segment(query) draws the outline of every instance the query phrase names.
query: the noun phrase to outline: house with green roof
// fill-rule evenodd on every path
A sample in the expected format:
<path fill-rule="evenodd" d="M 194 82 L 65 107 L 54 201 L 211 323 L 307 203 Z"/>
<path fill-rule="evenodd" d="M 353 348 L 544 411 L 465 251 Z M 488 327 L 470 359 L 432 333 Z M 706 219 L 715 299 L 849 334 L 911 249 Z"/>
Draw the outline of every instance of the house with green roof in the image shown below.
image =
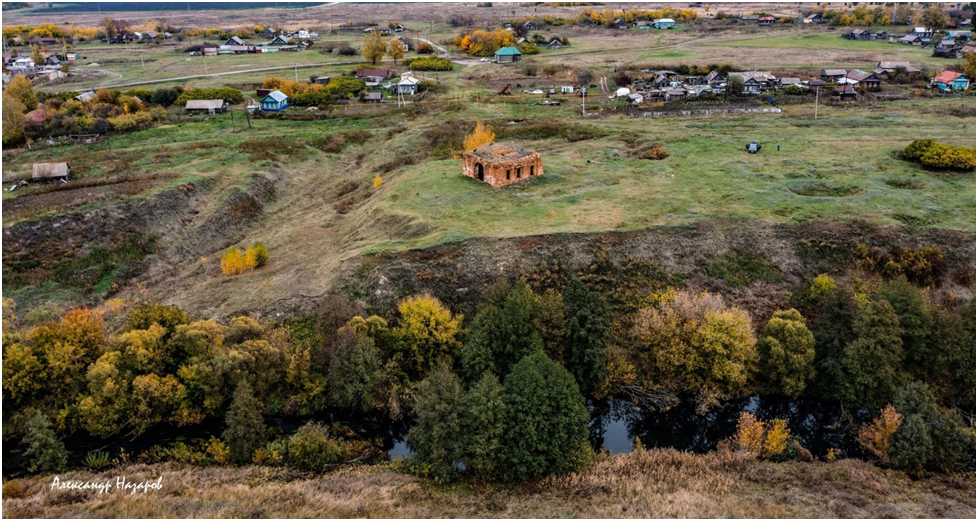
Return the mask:
<path fill-rule="evenodd" d="M 516 47 L 502 47 L 494 53 L 494 61 L 497 63 L 508 63 L 519 62 L 521 59 L 521 53 Z"/>

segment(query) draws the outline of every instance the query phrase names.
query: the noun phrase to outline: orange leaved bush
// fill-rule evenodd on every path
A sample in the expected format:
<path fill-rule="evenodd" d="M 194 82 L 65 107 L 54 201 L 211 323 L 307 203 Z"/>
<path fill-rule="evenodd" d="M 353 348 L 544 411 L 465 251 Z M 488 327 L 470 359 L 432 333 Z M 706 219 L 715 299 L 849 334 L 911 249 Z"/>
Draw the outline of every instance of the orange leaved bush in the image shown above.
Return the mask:
<path fill-rule="evenodd" d="M 897 413 L 893 405 L 888 405 L 881 411 L 881 415 L 870 424 L 865 425 L 859 430 L 857 440 L 860 445 L 880 459 L 883 464 L 890 464 L 890 438 L 898 429 L 903 421 L 903 416 Z"/>

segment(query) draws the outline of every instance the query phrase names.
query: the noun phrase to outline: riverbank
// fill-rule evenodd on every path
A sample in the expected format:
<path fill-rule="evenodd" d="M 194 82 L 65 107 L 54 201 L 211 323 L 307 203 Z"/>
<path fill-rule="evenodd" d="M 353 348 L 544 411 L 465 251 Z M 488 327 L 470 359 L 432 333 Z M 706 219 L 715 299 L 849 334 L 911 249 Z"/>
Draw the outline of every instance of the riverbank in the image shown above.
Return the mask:
<path fill-rule="evenodd" d="M 523 517 L 642 518 L 687 517 L 715 518 L 828 517 L 896 517 L 961 518 L 975 515 L 975 473 L 913 480 L 900 471 L 886 470 L 859 460 L 844 459 L 830 463 L 769 463 L 753 461 L 737 455 L 713 453 L 702 455 L 666 450 L 639 450 L 630 454 L 605 458 L 581 475 L 549 479 L 541 483 L 517 487 L 464 484 L 437 487 L 430 481 L 397 472 L 390 464 L 346 468 L 321 476 L 268 467 L 193 467 L 174 464 L 134 465 L 97 472 L 70 472 L 59 476 L 59 482 L 116 482 L 120 476 L 130 483 L 161 481 L 163 489 L 144 492 L 52 489 L 53 475 L 5 482 L 3 489 L 3 517 L 96 517 L 135 518 L 219 517 L 240 518 L 277 517 L 401 517 Z"/>

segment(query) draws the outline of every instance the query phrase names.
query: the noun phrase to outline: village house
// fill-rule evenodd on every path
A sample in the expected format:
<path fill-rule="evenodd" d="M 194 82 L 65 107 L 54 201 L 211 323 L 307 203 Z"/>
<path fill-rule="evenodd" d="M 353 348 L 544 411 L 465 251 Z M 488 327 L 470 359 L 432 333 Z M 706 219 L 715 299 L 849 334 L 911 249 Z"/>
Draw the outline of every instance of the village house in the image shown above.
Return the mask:
<path fill-rule="evenodd" d="M 818 24 L 822 23 L 823 19 L 821 14 L 817 13 L 814 13 L 809 15 L 802 19 L 802 22 L 808 24 L 813 23 Z"/>
<path fill-rule="evenodd" d="M 932 37 L 934 31 L 928 28 L 922 27 L 915 27 L 910 34 L 915 35 L 923 39 L 928 39 Z"/>
<path fill-rule="evenodd" d="M 260 107 L 262 111 L 271 111 L 276 112 L 285 110 L 288 106 L 288 96 L 278 90 L 274 90 L 266 96 L 260 100 Z"/>
<path fill-rule="evenodd" d="M 652 26 L 656 29 L 671 29 L 675 27 L 675 20 L 668 18 L 662 18 L 654 21 Z"/>
<path fill-rule="evenodd" d="M 206 113 L 211 115 L 218 114 L 222 114 L 227 111 L 228 105 L 226 101 L 222 99 L 215 99 L 213 100 L 187 100 L 185 108 L 186 112 L 191 113 Z"/>
<path fill-rule="evenodd" d="M 774 17 L 766 16 L 758 18 L 758 25 L 761 26 L 768 26 L 773 25 L 776 21 Z"/>
<path fill-rule="evenodd" d="M 855 29 L 843 35 L 843 38 L 854 40 L 869 40 L 875 35 L 871 31 L 860 29 Z"/>
<path fill-rule="evenodd" d="M 34 163 L 32 169 L 32 180 L 36 182 L 57 181 L 55 180 L 66 181 L 69 179 L 71 172 L 71 166 L 66 162 L 60 162 L 56 163 Z"/>
<path fill-rule="evenodd" d="M 236 36 L 231 36 L 233 37 L 228 38 L 224 44 L 224 46 L 242 46 L 246 45 L 244 41 L 240 38 Z"/>
<path fill-rule="evenodd" d="M 855 100 L 857 97 L 857 93 L 854 87 L 847 84 L 839 86 L 835 91 L 835 95 L 839 96 L 840 100 Z"/>
<path fill-rule="evenodd" d="M 313 83 L 320 85 L 327 85 L 330 81 L 331 77 L 327 76 L 319 76 L 321 77 L 316 77 L 313 79 Z"/>
<path fill-rule="evenodd" d="M 276 35 L 272 40 L 262 45 L 267 46 L 286 46 L 291 44 L 291 42 L 286 36 L 282 35 Z"/>
<path fill-rule="evenodd" d="M 847 71 L 844 69 L 825 69 L 821 71 L 820 77 L 827 82 L 836 82 L 840 79 L 846 76 Z"/>
<path fill-rule="evenodd" d="M 751 15 L 745 14 L 740 16 L 740 20 L 743 21 L 752 22 L 756 22 L 761 18 L 757 15 Z"/>
<path fill-rule="evenodd" d="M 299 39 L 314 39 L 319 37 L 318 33 L 309 31 L 305 28 L 301 28 L 293 34 Z"/>
<path fill-rule="evenodd" d="M 96 94 L 93 90 L 88 92 L 82 93 L 74 97 L 75 100 L 84 103 L 95 99 Z"/>
<path fill-rule="evenodd" d="M 385 69 L 361 69 L 356 71 L 356 78 L 364 81 L 368 83 L 378 84 L 386 79 L 390 76 L 390 71 Z"/>
<path fill-rule="evenodd" d="M 957 90 L 967 90 L 970 84 L 970 80 L 963 74 L 953 71 L 947 70 L 943 71 L 932 79 L 931 85 L 937 87 L 939 90 L 947 92 Z"/>
<path fill-rule="evenodd" d="M 909 34 L 902 37 L 897 40 L 900 44 L 915 45 L 921 45 L 923 41 L 919 35 L 913 34 Z"/>
<path fill-rule="evenodd" d="M 802 86 L 801 78 L 787 77 L 780 78 L 778 83 L 780 88 L 786 88 L 792 86 Z"/>
<path fill-rule="evenodd" d="M 543 174 L 542 160 L 539 154 L 512 144 L 498 143 L 489 143 L 478 146 L 473 150 L 463 154 L 463 174 L 474 179 L 485 182 L 494 187 L 499 187 Z"/>
<path fill-rule="evenodd" d="M 494 53 L 494 61 L 497 63 L 512 63 L 521 61 L 522 54 L 516 47 L 502 47 Z"/>
<path fill-rule="evenodd" d="M 405 27 L 401 24 L 398 24 L 394 26 L 393 31 L 396 32 L 401 32 L 405 31 Z"/>
<path fill-rule="evenodd" d="M 363 101 L 367 103 L 381 103 L 382 99 L 382 94 L 379 92 L 370 92 L 363 95 Z"/>
<path fill-rule="evenodd" d="M 948 31 L 943 38 L 947 39 L 958 40 L 967 42 L 972 40 L 973 36 L 971 31 Z"/>
<path fill-rule="evenodd" d="M 530 21 L 527 21 L 522 24 L 523 28 L 528 31 L 532 30 L 536 30 L 536 26 L 534 22 Z"/>
<path fill-rule="evenodd" d="M 877 68 L 874 72 L 882 77 L 892 74 L 898 69 L 903 69 L 909 73 L 912 72 L 919 72 L 919 69 L 911 66 L 909 62 L 901 61 L 880 61 Z"/>
<path fill-rule="evenodd" d="M 554 49 L 553 50 L 562 48 L 563 46 L 559 39 L 553 39 L 548 45 L 550 49 Z"/>
<path fill-rule="evenodd" d="M 850 84 L 869 90 L 876 90 L 880 89 L 881 83 L 881 79 L 875 73 L 863 71 L 856 69 L 849 72 L 846 77 L 847 81 L 846 84 Z"/>
<path fill-rule="evenodd" d="M 614 21 L 614 26 L 616 29 L 620 29 L 624 30 L 628 28 L 628 27 L 627 23 L 621 18 L 619 18 Z"/>
<path fill-rule="evenodd" d="M 396 39 L 401 43 L 403 50 L 405 53 L 410 51 L 410 46 L 408 42 L 404 38 L 400 37 Z"/>
<path fill-rule="evenodd" d="M 401 80 L 397 84 L 397 94 L 415 95 L 418 90 L 420 82 L 417 78 L 415 78 L 411 72 L 406 72 L 401 76 Z"/>

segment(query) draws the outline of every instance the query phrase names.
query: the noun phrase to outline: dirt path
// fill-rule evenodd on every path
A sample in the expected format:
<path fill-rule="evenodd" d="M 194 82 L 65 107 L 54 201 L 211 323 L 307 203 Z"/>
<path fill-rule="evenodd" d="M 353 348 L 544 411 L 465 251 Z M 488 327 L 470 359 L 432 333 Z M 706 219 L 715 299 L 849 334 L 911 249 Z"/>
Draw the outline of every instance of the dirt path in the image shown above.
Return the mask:
<path fill-rule="evenodd" d="M 186 76 L 121 83 L 106 86 L 115 88 L 122 87 L 179 81 L 193 79 L 215 77 L 229 75 L 278 70 L 300 68 L 325 67 L 339 65 L 354 65 L 363 62 L 353 61 L 341 62 L 291 65 L 251 69 L 245 70 Z M 109 81 L 123 78 L 117 73 L 106 71 L 119 77 L 100 82 L 95 86 L 98 87 Z"/>

